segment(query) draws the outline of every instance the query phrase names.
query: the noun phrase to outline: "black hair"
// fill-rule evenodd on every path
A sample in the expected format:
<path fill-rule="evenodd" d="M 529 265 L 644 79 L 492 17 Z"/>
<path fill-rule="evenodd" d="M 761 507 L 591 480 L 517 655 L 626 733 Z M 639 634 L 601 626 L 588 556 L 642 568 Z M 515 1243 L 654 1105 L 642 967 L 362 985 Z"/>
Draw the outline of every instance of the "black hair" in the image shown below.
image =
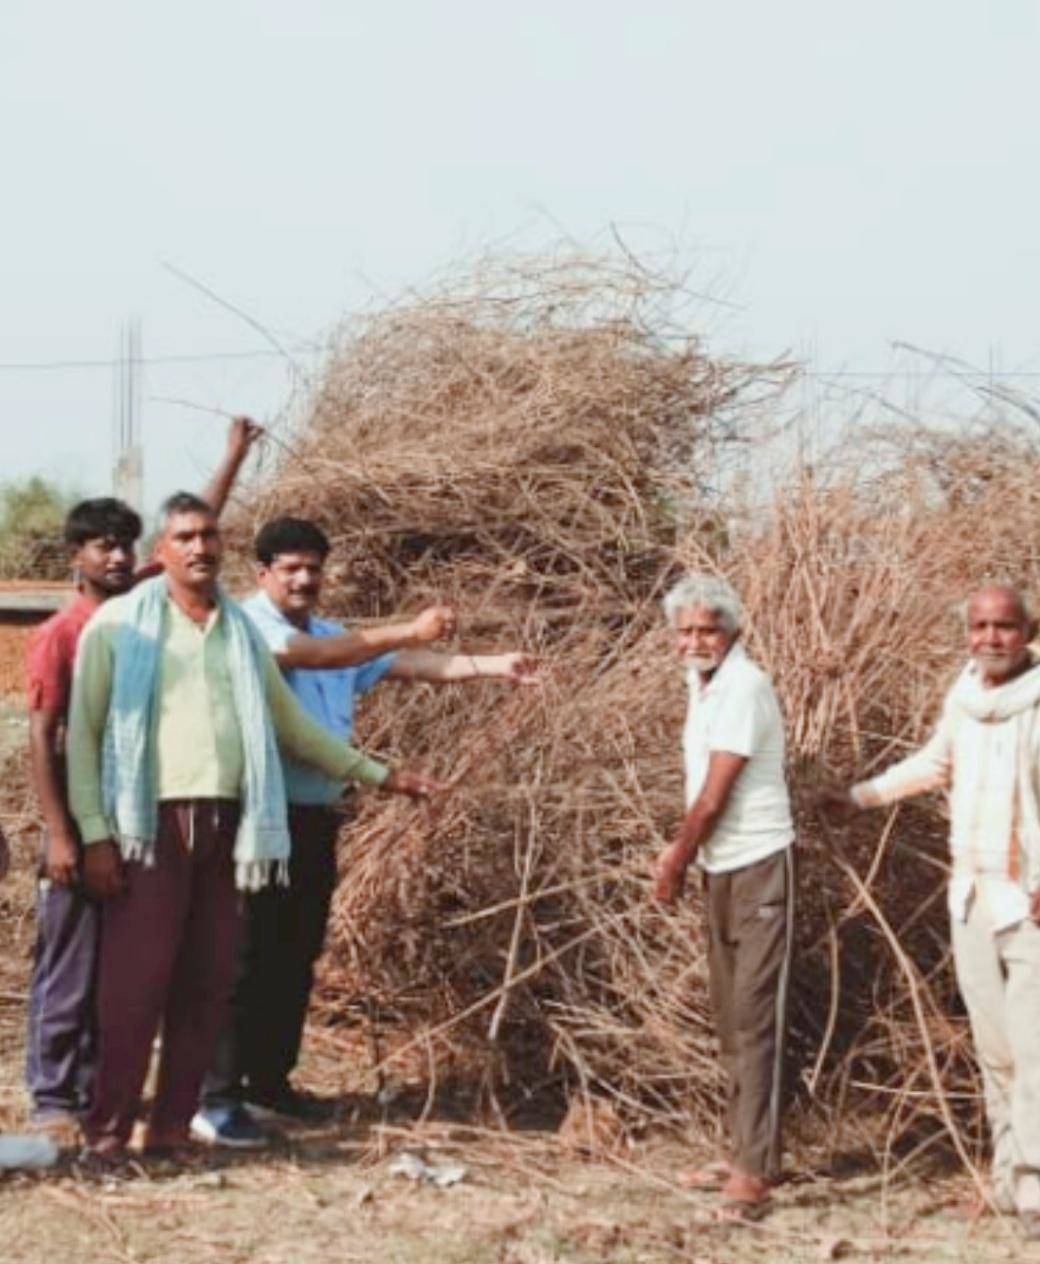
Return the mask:
<path fill-rule="evenodd" d="M 262 565 L 270 565 L 274 558 L 282 553 L 311 552 L 319 554 L 323 562 L 330 551 L 330 542 L 320 528 L 310 520 L 285 516 L 266 522 L 254 539 L 254 555 Z"/>
<path fill-rule="evenodd" d="M 160 505 L 160 520 L 164 522 L 172 516 L 189 513 L 202 513 L 212 517 L 216 517 L 216 513 L 210 504 L 204 499 L 193 493 L 185 491 L 180 491 L 172 494 Z"/>
<path fill-rule="evenodd" d="M 133 509 L 122 501 L 111 497 L 102 497 L 82 501 L 73 506 L 66 517 L 64 525 L 64 540 L 69 547 L 80 547 L 89 540 L 109 537 L 133 543 L 142 533 L 142 519 Z"/>

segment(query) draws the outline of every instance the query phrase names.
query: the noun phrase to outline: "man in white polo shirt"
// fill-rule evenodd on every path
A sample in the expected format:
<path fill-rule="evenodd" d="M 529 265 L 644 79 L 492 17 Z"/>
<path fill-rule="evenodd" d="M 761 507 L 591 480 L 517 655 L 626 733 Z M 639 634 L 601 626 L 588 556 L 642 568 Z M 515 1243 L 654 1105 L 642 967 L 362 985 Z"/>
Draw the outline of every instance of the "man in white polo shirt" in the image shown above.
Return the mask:
<path fill-rule="evenodd" d="M 666 596 L 663 609 L 675 633 L 676 650 L 687 671 L 689 706 L 683 736 L 686 782 L 686 813 L 673 841 L 657 859 L 655 897 L 671 903 L 682 893 L 687 868 L 696 857 L 705 874 L 710 995 L 727 1083 L 731 1152 L 728 1160 L 679 1175 L 689 1187 L 721 1188 L 723 1203 L 739 1211 L 766 1204 L 780 1169 L 780 1121 L 784 1033 L 793 926 L 793 826 L 784 772 L 785 744 L 781 712 L 770 679 L 748 658 L 739 640 L 742 617 L 740 601 L 727 583 L 711 575 L 692 575 L 679 582 Z"/>

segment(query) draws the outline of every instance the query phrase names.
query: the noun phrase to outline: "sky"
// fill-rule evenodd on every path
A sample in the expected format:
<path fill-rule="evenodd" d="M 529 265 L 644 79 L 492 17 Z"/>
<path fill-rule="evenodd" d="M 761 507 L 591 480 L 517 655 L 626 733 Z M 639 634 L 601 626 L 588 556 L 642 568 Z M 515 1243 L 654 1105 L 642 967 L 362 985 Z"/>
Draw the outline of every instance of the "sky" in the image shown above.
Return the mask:
<path fill-rule="evenodd" d="M 672 247 L 727 305 L 705 315 L 705 333 L 721 352 L 770 356 L 793 350 L 822 371 L 885 372 L 898 339 L 1006 370 L 1040 370 L 1040 131 L 1040 10 L 1034 0 L 673 0 L 611 6 L 584 0 L 532 0 L 509 6 L 473 1 L 181 0 L 173 6 L 118 0 L 6 0 L 0 10 L 0 481 L 40 473 L 86 495 L 110 491 L 113 358 L 121 325 L 140 319 L 145 359 L 141 424 L 149 507 L 175 486 L 198 486 L 222 447 L 224 410 L 277 418 L 290 390 L 288 366 L 238 308 L 309 363 L 336 325 L 498 241 L 535 249 L 565 238 L 596 249 L 614 224 L 638 251 Z M 164 264 L 202 283 L 224 301 L 215 302 Z"/>

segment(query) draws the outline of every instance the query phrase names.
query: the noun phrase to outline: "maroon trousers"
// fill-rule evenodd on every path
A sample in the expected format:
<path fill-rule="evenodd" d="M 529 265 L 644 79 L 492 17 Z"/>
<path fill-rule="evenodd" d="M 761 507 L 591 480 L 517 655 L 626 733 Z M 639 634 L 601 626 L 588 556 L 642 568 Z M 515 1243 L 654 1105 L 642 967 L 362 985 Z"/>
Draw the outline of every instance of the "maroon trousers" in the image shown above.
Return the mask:
<path fill-rule="evenodd" d="M 154 865 L 126 864 L 126 891 L 103 905 L 98 983 L 99 1056 L 93 1103 L 84 1125 L 88 1145 L 99 1150 L 117 1150 L 128 1142 L 136 1118 L 156 1033 L 162 1025 L 162 1046 L 148 1135 L 151 1145 L 175 1144 L 185 1139 L 218 1033 L 225 1020 L 235 972 L 240 932 L 239 902 L 234 879 L 233 847 L 239 812 L 236 801 L 205 799 L 161 802 Z"/>

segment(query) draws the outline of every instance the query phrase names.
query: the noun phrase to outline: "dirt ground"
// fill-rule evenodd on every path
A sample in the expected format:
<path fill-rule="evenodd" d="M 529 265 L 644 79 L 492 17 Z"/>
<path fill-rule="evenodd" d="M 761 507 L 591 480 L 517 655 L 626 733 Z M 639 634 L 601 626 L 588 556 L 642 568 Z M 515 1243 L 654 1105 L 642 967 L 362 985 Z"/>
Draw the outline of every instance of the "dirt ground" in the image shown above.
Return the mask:
<path fill-rule="evenodd" d="M 717 1224 L 710 1195 L 686 1194 L 670 1178 L 679 1165 L 708 1157 L 709 1147 L 654 1140 L 596 1161 L 564 1150 L 550 1126 L 510 1133 L 430 1116 L 419 1125 L 424 1099 L 420 1085 L 381 1107 L 369 1078 L 366 1043 L 346 1032 L 309 1031 L 301 1082 L 341 1098 L 338 1121 L 318 1131 L 286 1131 L 266 1151 L 245 1156 L 200 1149 L 185 1167 L 143 1162 L 129 1180 L 104 1183 L 82 1171 L 71 1152 L 44 1174 L 0 1173 L 0 1264 L 206 1264 L 315 1264 L 319 1261 L 469 1264 L 549 1264 L 554 1261 L 704 1264 L 898 1259 L 979 1264 L 1040 1256 L 1040 1247 L 1024 1246 L 1013 1222 L 990 1220 L 967 1227 L 952 1216 L 947 1204 L 968 1192 L 968 1181 L 956 1172 L 903 1170 L 885 1180 L 869 1159 L 856 1159 L 838 1148 L 801 1144 L 770 1215 L 755 1223 Z M 31 844 L 21 839 L 11 875 L 0 891 L 0 1128 L 18 1130 L 26 1119 L 22 1082 L 26 986 L 33 933 Z M 402 1152 L 464 1167 L 464 1179 L 446 1189 L 415 1181 L 391 1171 Z M 0 753 L 25 740 L 24 715 L 0 708 Z"/>

